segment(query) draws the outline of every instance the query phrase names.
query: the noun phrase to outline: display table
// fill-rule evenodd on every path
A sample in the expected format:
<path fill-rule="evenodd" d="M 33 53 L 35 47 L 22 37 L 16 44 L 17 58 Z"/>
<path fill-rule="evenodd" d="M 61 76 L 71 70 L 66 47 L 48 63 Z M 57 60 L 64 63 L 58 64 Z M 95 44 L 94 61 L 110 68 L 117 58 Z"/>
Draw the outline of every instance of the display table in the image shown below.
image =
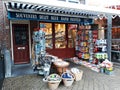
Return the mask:
<path fill-rule="evenodd" d="M 56 61 L 52 64 L 54 64 L 57 70 L 60 75 L 67 70 L 67 69 L 69 65 L 69 63 L 65 61 Z"/>

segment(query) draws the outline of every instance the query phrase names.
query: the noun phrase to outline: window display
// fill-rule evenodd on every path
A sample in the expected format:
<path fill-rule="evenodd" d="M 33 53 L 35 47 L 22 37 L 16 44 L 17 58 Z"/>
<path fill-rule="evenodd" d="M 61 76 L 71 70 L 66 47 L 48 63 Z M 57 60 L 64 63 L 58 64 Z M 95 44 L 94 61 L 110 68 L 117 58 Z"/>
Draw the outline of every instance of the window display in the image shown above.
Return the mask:
<path fill-rule="evenodd" d="M 45 35 L 46 43 L 47 44 L 45 44 L 47 49 L 52 49 L 53 47 L 53 41 L 52 37 L 53 39 L 52 30 L 52 23 L 40 23 L 40 28 L 44 28 Z"/>
<path fill-rule="evenodd" d="M 66 42 L 67 44 L 66 40 L 66 36 L 65 29 L 66 31 L 65 26 L 65 24 L 55 24 L 55 48 L 66 48 Z"/>
<path fill-rule="evenodd" d="M 68 24 L 68 48 L 74 48 L 75 46 L 75 41 L 76 43 L 75 39 L 76 41 L 76 37 L 77 25 L 76 24 Z"/>
<path fill-rule="evenodd" d="M 77 27 L 79 25 L 75 24 L 59 23 L 49 23 L 42 22 L 38 23 L 40 24 L 40 29 L 43 28 L 44 28 L 45 36 L 45 40 L 46 40 L 45 44 L 47 53 L 48 53 L 64 58 L 62 57 L 67 58 L 72 57 L 76 54 L 75 53 L 76 37 Z"/>

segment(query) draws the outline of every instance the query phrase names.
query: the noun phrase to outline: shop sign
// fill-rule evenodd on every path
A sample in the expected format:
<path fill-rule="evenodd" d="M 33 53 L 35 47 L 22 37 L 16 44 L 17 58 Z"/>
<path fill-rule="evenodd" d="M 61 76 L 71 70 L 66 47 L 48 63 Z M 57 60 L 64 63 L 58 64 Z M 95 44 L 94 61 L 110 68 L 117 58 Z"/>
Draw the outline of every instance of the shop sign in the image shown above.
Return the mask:
<path fill-rule="evenodd" d="M 28 13 L 14 12 L 8 12 L 8 19 L 14 19 L 29 20 L 33 20 L 44 21 L 55 22 L 59 22 L 72 23 L 87 24 L 92 24 L 93 22 L 93 20 L 92 19 L 84 18 L 74 17 L 60 16 L 50 15 L 38 14 Z"/>

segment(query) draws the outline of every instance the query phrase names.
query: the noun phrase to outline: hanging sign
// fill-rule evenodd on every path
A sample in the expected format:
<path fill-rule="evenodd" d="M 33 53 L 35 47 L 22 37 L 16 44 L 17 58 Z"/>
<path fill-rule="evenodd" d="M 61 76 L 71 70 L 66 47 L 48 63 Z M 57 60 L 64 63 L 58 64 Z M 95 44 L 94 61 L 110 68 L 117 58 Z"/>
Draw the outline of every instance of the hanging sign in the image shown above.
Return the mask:
<path fill-rule="evenodd" d="M 92 24 L 93 22 L 93 20 L 91 19 L 84 18 L 74 17 L 60 16 L 52 15 L 38 14 L 29 13 L 15 12 L 8 12 L 8 19 L 14 19 L 29 20 L 33 20 L 44 21 L 55 22 L 59 22 L 72 23 L 87 24 Z"/>

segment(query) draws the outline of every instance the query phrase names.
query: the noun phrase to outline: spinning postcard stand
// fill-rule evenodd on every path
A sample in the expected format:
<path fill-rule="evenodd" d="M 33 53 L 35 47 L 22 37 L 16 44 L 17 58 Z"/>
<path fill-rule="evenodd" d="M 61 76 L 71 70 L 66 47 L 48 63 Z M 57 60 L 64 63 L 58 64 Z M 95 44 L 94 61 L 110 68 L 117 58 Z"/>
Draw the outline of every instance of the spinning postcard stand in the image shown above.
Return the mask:
<path fill-rule="evenodd" d="M 33 46 L 34 50 L 33 48 L 34 52 L 34 70 L 38 70 L 38 72 L 40 75 L 44 75 L 45 76 L 49 75 L 49 73 L 51 62 L 49 60 L 45 60 L 47 59 L 45 56 L 46 52 L 45 43 L 45 34 L 43 30 L 37 30 L 39 31 L 34 31 L 33 34 Z"/>

